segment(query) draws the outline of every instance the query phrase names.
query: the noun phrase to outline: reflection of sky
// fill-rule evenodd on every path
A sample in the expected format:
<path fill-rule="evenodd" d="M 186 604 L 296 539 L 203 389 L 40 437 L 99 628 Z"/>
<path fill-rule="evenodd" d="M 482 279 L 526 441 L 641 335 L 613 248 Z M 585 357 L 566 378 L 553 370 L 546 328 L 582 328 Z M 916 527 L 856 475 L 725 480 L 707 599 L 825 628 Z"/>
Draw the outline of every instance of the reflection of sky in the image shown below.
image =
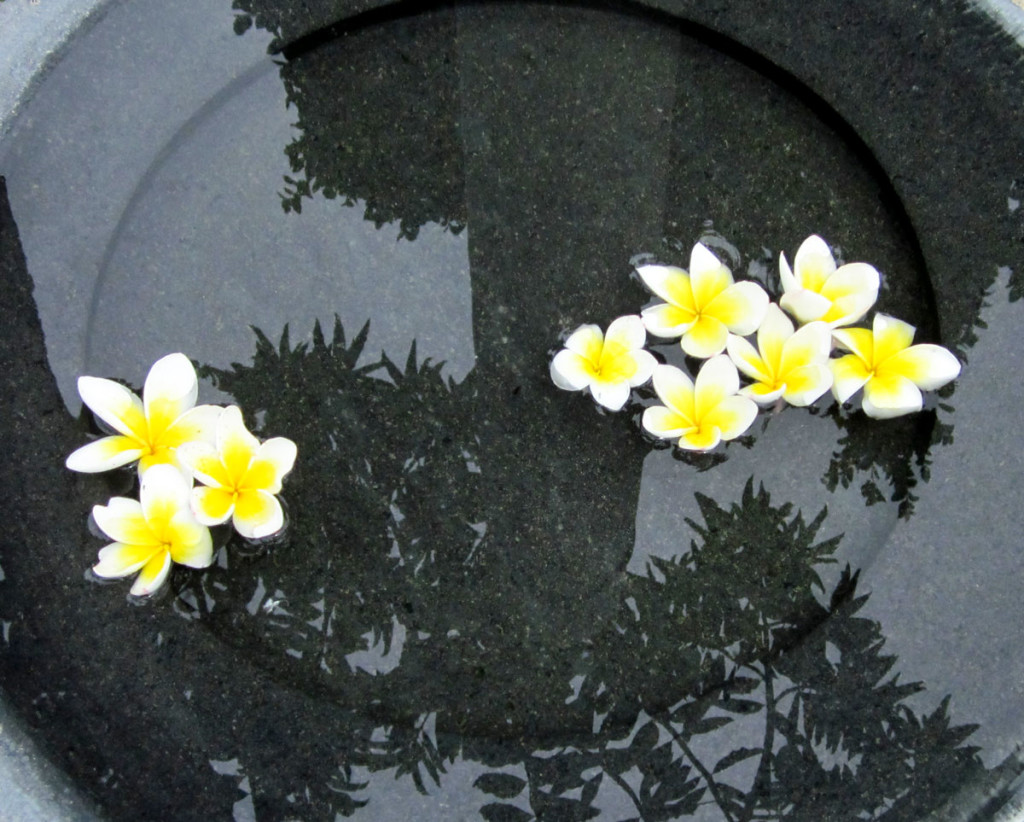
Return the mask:
<path fill-rule="evenodd" d="M 1024 656 L 1021 652 L 1024 606 L 1021 596 L 1021 559 L 1020 506 L 1024 477 L 1019 456 L 1024 387 L 1006 354 L 1019 348 L 1023 304 L 1007 302 L 1005 276 L 1001 279 L 980 318 L 989 326 L 978 330 L 979 341 L 970 351 L 951 402 L 955 407 L 955 443 L 933 449 L 932 474 L 912 518 L 899 523 L 874 564 L 862 576 L 871 594 L 863 615 L 880 620 L 885 629 L 887 653 L 898 654 L 904 681 L 922 680 L 928 689 L 919 708 L 932 708 L 944 694 L 952 694 L 951 709 L 958 722 L 982 724 L 968 742 L 982 746 L 986 764 L 995 765 L 1016 748 L 1020 738 L 1020 706 L 1024 700 Z"/>
<path fill-rule="evenodd" d="M 288 168 L 283 149 L 291 141 L 294 111 L 287 111 L 276 67 L 265 58 L 266 38 L 232 34 L 229 9 L 222 3 L 154 10 L 149 2 L 111 8 L 100 36 L 84 35 L 28 107 L 2 161 L 35 288 L 51 366 L 68 406 L 78 408 L 73 379 L 84 372 L 141 382 L 151 362 L 176 349 L 199 361 L 221 366 L 252 358 L 255 324 L 276 342 L 286 322 L 291 324 L 292 343 L 309 339 L 314 320 L 319 318 L 329 338 L 335 312 L 340 316 L 350 340 L 368 318 L 372 321 L 366 356 L 375 357 L 382 349 L 402 363 L 414 338 L 420 356 L 449 362 L 447 372 L 459 380 L 473 367 L 467 239 L 427 225 L 415 243 L 397 242 L 397 229 L 365 223 L 359 203 L 348 209 L 341 201 L 307 200 L 301 215 L 284 215 L 277 196 Z M 136 26 L 137 14 L 166 16 L 164 26 Z M 110 46 L 120 36 L 135 43 L 131 57 Z M 158 30 L 168 35 L 140 44 L 139 37 Z M 147 62 L 137 61 L 137 50 L 145 49 Z"/>

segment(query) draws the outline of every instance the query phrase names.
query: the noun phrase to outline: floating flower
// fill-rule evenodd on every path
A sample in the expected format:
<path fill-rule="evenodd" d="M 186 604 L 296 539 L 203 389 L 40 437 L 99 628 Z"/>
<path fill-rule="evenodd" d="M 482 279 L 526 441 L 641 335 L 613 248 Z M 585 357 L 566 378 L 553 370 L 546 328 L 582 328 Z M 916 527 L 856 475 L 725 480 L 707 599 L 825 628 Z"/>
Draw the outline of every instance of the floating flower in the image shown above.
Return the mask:
<path fill-rule="evenodd" d="M 628 400 L 631 389 L 648 381 L 657 363 L 653 355 L 643 349 L 646 339 L 646 332 L 639 316 L 630 315 L 616 318 L 609 326 L 605 335 L 597 325 L 584 325 L 575 330 L 566 341 L 565 348 L 556 355 L 550 365 L 551 378 L 559 388 L 576 391 L 588 389 L 599 404 L 613 411 L 620 410 Z"/>
<path fill-rule="evenodd" d="M 834 330 L 833 336 L 839 346 L 851 353 L 829 362 L 834 375 L 833 393 L 840 402 L 846 402 L 859 388 L 864 387 L 863 410 L 870 418 L 890 418 L 920 410 L 923 405 L 921 390 L 934 390 L 948 383 L 960 373 L 961 365 L 952 353 L 941 346 L 929 344 L 911 345 L 915 331 L 914 326 L 880 313 L 875 315 L 872 329 L 855 328 Z"/>
<path fill-rule="evenodd" d="M 812 322 L 796 330 L 787 316 L 774 303 L 769 306 L 765 317 L 757 332 L 757 348 L 743 338 L 730 335 L 727 346 L 729 356 L 740 371 L 754 380 L 753 384 L 740 390 L 740 394 L 749 397 L 759 404 L 770 404 L 780 397 L 793 406 L 808 406 L 831 388 L 833 377 L 827 363 L 831 347 L 831 330 L 826 323 L 819 321 Z"/>
<path fill-rule="evenodd" d="M 838 267 L 829 247 L 821 237 L 813 234 L 802 243 L 796 254 L 792 270 L 784 255 L 780 253 L 780 275 L 784 293 L 780 301 L 781 306 L 801 323 L 821 320 L 833 328 L 851 324 L 862 318 L 876 301 L 880 282 L 879 272 L 867 263 L 851 263 Z"/>
<path fill-rule="evenodd" d="M 717 355 L 703 364 L 694 382 L 682 371 L 674 366 L 660 365 L 655 368 L 653 376 L 654 387 L 664 406 L 653 406 L 646 409 L 642 418 L 643 427 L 658 438 L 677 439 L 679 447 L 688 450 L 709 451 L 721 441 L 735 439 L 747 430 L 757 414 L 757 405 L 746 397 L 738 395 L 739 377 L 736 368 L 727 355 Z"/>
<path fill-rule="evenodd" d="M 192 492 L 192 507 L 198 521 L 206 525 L 217 525 L 231 519 L 237 531 L 246 538 L 255 539 L 274 535 L 284 527 L 284 513 L 275 495 L 281 490 L 282 479 L 292 468 L 297 455 L 296 443 L 284 437 L 273 438 L 262 444 L 245 427 L 240 409 L 236 405 L 224 408 L 216 425 L 215 446 L 205 442 L 196 442 L 183 445 L 180 450 L 181 459 L 203 485 L 195 487 Z"/>
<path fill-rule="evenodd" d="M 750 281 L 735 283 L 731 273 L 703 244 L 697 243 L 692 250 L 689 273 L 678 267 L 655 265 L 640 266 L 637 270 L 647 287 L 667 302 L 644 309 L 641 315 L 646 329 L 656 336 L 668 338 L 680 337 L 681 348 L 690 356 L 708 358 L 724 351 L 729 332 L 742 336 L 753 333 L 762 321 L 769 301 L 766 293 L 758 284 Z"/>
<path fill-rule="evenodd" d="M 122 497 L 112 497 L 107 505 L 93 507 L 93 518 L 100 529 L 114 541 L 99 551 L 99 561 L 92 569 L 97 576 L 105 578 L 120 578 L 139 572 L 130 592 L 137 596 L 147 596 L 158 590 L 165 581 L 174 562 L 196 568 L 204 568 L 211 564 L 213 553 L 211 535 L 208 528 L 198 522 L 190 509 L 191 481 L 175 466 L 162 464 L 148 469 L 142 476 L 139 501 Z"/>
<path fill-rule="evenodd" d="M 140 473 L 157 464 L 176 463 L 175 450 L 185 442 L 200 439 L 212 439 L 213 427 L 221 409 L 211 405 L 195 406 L 198 393 L 198 382 L 192 363 L 180 352 L 160 358 L 151 368 L 144 384 L 142 400 L 127 388 L 111 380 L 86 376 L 78 378 L 78 389 L 82 399 L 98 418 L 119 433 L 96 440 L 74 451 L 66 460 L 67 467 L 76 471 L 92 473 L 113 469 L 138 460 Z"/>

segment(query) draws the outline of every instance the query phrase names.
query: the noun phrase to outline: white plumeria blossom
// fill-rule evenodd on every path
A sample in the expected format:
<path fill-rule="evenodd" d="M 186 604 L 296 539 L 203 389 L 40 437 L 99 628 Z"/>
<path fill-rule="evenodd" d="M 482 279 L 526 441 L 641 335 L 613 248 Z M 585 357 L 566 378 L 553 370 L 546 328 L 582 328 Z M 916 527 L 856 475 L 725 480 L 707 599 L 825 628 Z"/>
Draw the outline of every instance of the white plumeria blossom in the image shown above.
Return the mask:
<path fill-rule="evenodd" d="M 244 538 L 257 539 L 274 535 L 284 527 L 284 512 L 276 496 L 281 491 L 283 477 L 291 471 L 297 455 L 297 446 L 289 438 L 277 437 L 262 443 L 245 427 L 241 411 L 236 405 L 223 408 L 216 425 L 215 446 L 202 441 L 184 444 L 179 450 L 181 458 L 201 484 L 192 490 L 192 508 L 197 520 L 205 525 L 218 525 L 231 519 L 235 528 Z"/>
<path fill-rule="evenodd" d="M 213 558 L 212 541 L 209 529 L 197 521 L 190 508 L 192 481 L 177 468 L 167 464 L 158 464 L 146 471 L 141 480 L 140 500 L 118 497 L 111 498 L 106 506 L 94 506 L 93 518 L 100 529 L 114 541 L 100 550 L 94 573 L 102 578 L 120 578 L 139 572 L 130 592 L 137 596 L 148 596 L 159 590 L 167 578 L 174 562 L 196 568 L 209 567 Z"/>
<path fill-rule="evenodd" d="M 803 242 L 797 252 L 792 270 L 783 252 L 779 255 L 780 277 L 784 292 L 780 302 L 781 306 L 802 324 L 820 320 L 833 328 L 849 325 L 861 319 L 876 302 L 880 284 L 880 274 L 873 266 L 861 262 L 851 263 L 838 267 L 827 243 L 820 236 L 812 235 Z"/>
<path fill-rule="evenodd" d="M 214 425 L 221 409 L 211 405 L 195 406 L 198 393 L 198 380 L 191 362 L 180 352 L 161 357 L 152 367 L 145 381 L 142 399 L 120 384 L 111 380 L 86 376 L 78 378 L 78 390 L 83 401 L 99 419 L 118 433 L 94 441 L 74 451 L 66 460 L 67 467 L 78 472 L 95 473 L 117 468 L 138 460 L 140 473 L 157 464 L 177 464 L 176 449 L 186 441 L 212 439 Z"/>
<path fill-rule="evenodd" d="M 874 317 L 872 329 L 856 328 L 834 330 L 833 336 L 838 345 L 851 353 L 829 362 L 834 374 L 833 394 L 840 403 L 845 402 L 863 386 L 864 392 L 862 406 L 865 414 L 873 418 L 891 418 L 918 411 L 923 407 L 922 390 L 934 390 L 947 384 L 959 375 L 961 366 L 955 356 L 945 348 L 932 344 L 911 345 L 916 329 L 907 323 L 878 312 Z"/>
<path fill-rule="evenodd" d="M 640 316 L 628 315 L 615 319 L 604 334 L 598 325 L 589 324 L 579 327 L 567 339 L 564 349 L 558 352 L 551 362 L 550 373 L 553 382 L 560 388 L 573 391 L 589 390 L 596 401 L 609 410 L 618 411 L 627 403 L 632 388 L 640 386 L 649 380 L 657 362 L 653 355 L 644 349 L 646 332 Z"/>
<path fill-rule="evenodd" d="M 792 406 L 808 406 L 830 389 L 833 379 L 828 360 L 832 344 L 831 330 L 827 324 L 821 321 L 812 322 L 795 331 L 793 324 L 778 306 L 772 302 L 757 333 L 757 348 L 741 337 L 730 335 L 727 345 L 729 357 L 741 372 L 755 382 L 738 392 L 760 404 L 766 405 L 782 398 Z"/>
<path fill-rule="evenodd" d="M 738 395 L 739 379 L 736 367 L 727 355 L 718 355 L 703 363 L 694 382 L 681 370 L 671 365 L 658 365 L 653 374 L 654 389 L 665 406 L 652 406 L 646 409 L 642 418 L 642 426 L 654 436 L 665 439 L 676 439 L 680 448 L 696 451 L 710 451 L 722 441 L 736 438 L 747 430 L 757 415 L 757 406 L 751 399 Z"/>
<path fill-rule="evenodd" d="M 725 350 L 729 333 L 743 336 L 753 333 L 761 323 L 769 302 L 766 292 L 753 281 L 735 282 L 730 270 L 703 244 L 698 243 L 692 248 L 689 271 L 674 266 L 646 265 L 636 268 L 647 288 L 667 302 L 643 309 L 641 315 L 646 329 L 655 336 L 671 339 L 679 337 L 682 349 L 687 355 L 707 359 Z"/>

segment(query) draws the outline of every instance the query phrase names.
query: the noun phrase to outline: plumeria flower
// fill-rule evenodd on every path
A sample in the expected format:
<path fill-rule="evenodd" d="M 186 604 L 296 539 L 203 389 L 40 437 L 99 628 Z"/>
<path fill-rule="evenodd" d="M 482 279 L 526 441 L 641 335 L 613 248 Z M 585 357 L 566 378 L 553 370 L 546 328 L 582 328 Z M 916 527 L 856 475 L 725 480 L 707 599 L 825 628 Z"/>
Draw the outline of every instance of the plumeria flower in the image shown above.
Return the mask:
<path fill-rule="evenodd" d="M 137 596 L 149 596 L 161 588 L 174 562 L 196 568 L 203 568 L 211 565 L 213 553 L 210 530 L 197 521 L 190 508 L 192 481 L 174 466 L 161 463 L 149 469 L 142 475 L 139 501 L 122 497 L 111 498 L 106 506 L 94 506 L 93 518 L 100 529 L 114 541 L 99 551 L 99 561 L 92 569 L 97 576 L 105 578 L 120 578 L 138 572 L 130 593 Z"/>
<path fill-rule="evenodd" d="M 797 252 L 792 270 L 784 254 L 780 254 L 780 276 L 784 294 L 780 300 L 781 306 L 801 323 L 821 320 L 833 328 L 851 324 L 862 318 L 876 301 L 881 277 L 874 267 L 866 263 L 851 263 L 838 267 L 829 247 L 821 237 L 813 234 L 803 242 Z"/>
<path fill-rule="evenodd" d="M 812 322 L 795 331 L 793 324 L 775 303 L 769 306 L 763 322 L 757 332 L 757 348 L 743 338 L 731 335 L 726 346 L 729 356 L 739 370 L 755 382 L 739 391 L 741 395 L 749 397 L 759 404 L 767 405 L 781 398 L 793 406 L 808 406 L 831 388 L 833 377 L 827 363 L 831 348 L 831 330 L 827 324 L 821 321 Z"/>
<path fill-rule="evenodd" d="M 747 431 L 757 414 L 757 405 L 747 397 L 738 395 L 739 377 L 736 368 L 727 355 L 718 355 L 703 363 L 694 382 L 681 369 L 668 365 L 657 365 L 653 375 L 653 384 L 658 396 L 665 405 L 646 408 L 642 418 L 643 427 L 657 438 L 678 439 L 679 448 L 697 451 L 710 451 L 721 441 L 734 439 Z"/>
<path fill-rule="evenodd" d="M 629 315 L 615 319 L 609 326 L 605 335 L 597 325 L 584 325 L 575 330 L 566 341 L 565 348 L 554 357 L 550 366 L 551 379 L 559 388 L 575 391 L 588 389 L 599 404 L 613 411 L 620 410 L 628 400 L 632 388 L 642 385 L 650 379 L 657 362 L 651 353 L 643 349 L 646 341 L 646 332 L 639 316 Z"/>
<path fill-rule="evenodd" d="M 275 495 L 280 492 L 283 478 L 292 468 L 297 455 L 297 447 L 293 441 L 282 437 L 273 438 L 261 444 L 245 427 L 240 409 L 236 406 L 229 406 L 222 411 L 216 426 L 215 445 L 204 442 L 187 443 L 180 448 L 180 457 L 202 484 L 192 490 L 192 507 L 198 521 L 206 525 L 217 525 L 231 519 L 235 528 L 244 538 L 255 539 L 271 536 L 284 528 L 284 516 L 282 508 Z"/>
<path fill-rule="evenodd" d="M 874 318 L 872 329 L 855 328 L 834 330 L 833 336 L 839 346 L 851 353 L 830 362 L 834 376 L 833 393 L 840 402 L 846 402 L 859 388 L 864 387 L 863 410 L 870 418 L 890 418 L 920 410 L 923 405 L 921 390 L 934 390 L 950 382 L 960 373 L 961 365 L 953 354 L 941 346 L 930 344 L 911 345 L 915 331 L 913 326 L 879 312 Z"/>
<path fill-rule="evenodd" d="M 753 333 L 762 322 L 769 300 L 767 294 L 758 284 L 751 281 L 735 283 L 729 269 L 703 244 L 697 243 L 692 250 L 689 272 L 674 266 L 648 265 L 640 266 L 637 270 L 644 283 L 652 292 L 666 301 L 643 310 L 641 315 L 646 329 L 656 336 L 667 338 L 681 337 L 681 347 L 687 355 L 702 358 L 709 358 L 725 350 L 729 332 L 742 336 Z"/>
<path fill-rule="evenodd" d="M 81 398 L 97 417 L 118 433 L 94 441 L 74 451 L 66 460 L 67 467 L 75 471 L 93 473 L 113 469 L 138 460 L 140 473 L 157 464 L 176 463 L 175 451 L 180 445 L 191 440 L 212 439 L 214 425 L 221 409 L 211 405 L 195 406 L 198 393 L 198 381 L 192 363 L 180 352 L 160 358 L 151 368 L 144 384 L 142 400 L 130 390 L 111 380 L 87 376 L 79 377 L 78 388 Z"/>

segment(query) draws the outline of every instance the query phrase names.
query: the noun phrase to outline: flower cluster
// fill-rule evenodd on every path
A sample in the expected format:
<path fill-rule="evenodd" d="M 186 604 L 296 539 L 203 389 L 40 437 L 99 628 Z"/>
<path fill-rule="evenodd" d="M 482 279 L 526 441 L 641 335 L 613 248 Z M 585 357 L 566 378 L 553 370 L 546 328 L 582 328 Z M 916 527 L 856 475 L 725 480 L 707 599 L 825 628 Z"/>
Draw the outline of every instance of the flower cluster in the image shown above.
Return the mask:
<path fill-rule="evenodd" d="M 590 392 L 600 405 L 616 412 L 626 405 L 632 390 L 651 380 L 662 405 L 647 407 L 642 417 L 642 426 L 655 437 L 676 440 L 680 449 L 707 451 L 746 432 L 756 416 L 758 407 L 782 403 L 808 407 L 830 390 L 841 404 L 863 389 L 862 409 L 870 418 L 890 418 L 922 409 L 922 390 L 934 390 L 953 380 L 960 372 L 960 363 L 948 349 L 932 344 L 912 344 L 915 328 L 883 313 L 875 314 L 871 328 L 849 327 L 863 319 L 877 300 L 881 275 L 871 264 L 857 262 L 838 266 L 825 240 L 813 234 L 799 246 L 792 268 L 783 253 L 778 265 L 783 293 L 776 305 L 755 281 L 735 282 L 731 272 L 703 243 L 694 245 L 688 271 L 674 266 L 642 265 L 636 271 L 649 290 L 664 301 L 613 321 L 604 335 L 597 325 L 584 325 L 573 332 L 551 363 L 551 378 L 560 389 Z M 647 333 L 662 339 L 677 339 L 686 355 L 705 360 L 694 378 L 674 366 L 661 364 L 645 349 Z M 833 358 L 833 349 L 849 352 Z M 740 373 L 750 381 L 741 387 Z"/>
<path fill-rule="evenodd" d="M 93 573 L 102 578 L 119 578 L 138 573 L 130 593 L 147 597 L 161 588 L 175 562 L 200 569 L 210 565 L 214 554 L 210 527 L 231 521 L 238 533 L 250 540 L 276 535 L 284 526 L 284 513 L 277 496 L 298 452 L 293 441 L 278 436 L 261 444 L 246 428 L 237 406 L 196 405 L 199 381 L 190 360 L 179 352 L 158 359 L 145 380 L 142 398 L 112 380 L 83 376 L 78 381 L 79 394 L 98 420 L 112 432 L 76 450 L 66 459 L 67 468 L 93 474 L 138 462 L 139 498 L 112 497 L 106 506 L 96 505 L 91 513 L 98 528 L 113 541 L 101 550 Z"/>

